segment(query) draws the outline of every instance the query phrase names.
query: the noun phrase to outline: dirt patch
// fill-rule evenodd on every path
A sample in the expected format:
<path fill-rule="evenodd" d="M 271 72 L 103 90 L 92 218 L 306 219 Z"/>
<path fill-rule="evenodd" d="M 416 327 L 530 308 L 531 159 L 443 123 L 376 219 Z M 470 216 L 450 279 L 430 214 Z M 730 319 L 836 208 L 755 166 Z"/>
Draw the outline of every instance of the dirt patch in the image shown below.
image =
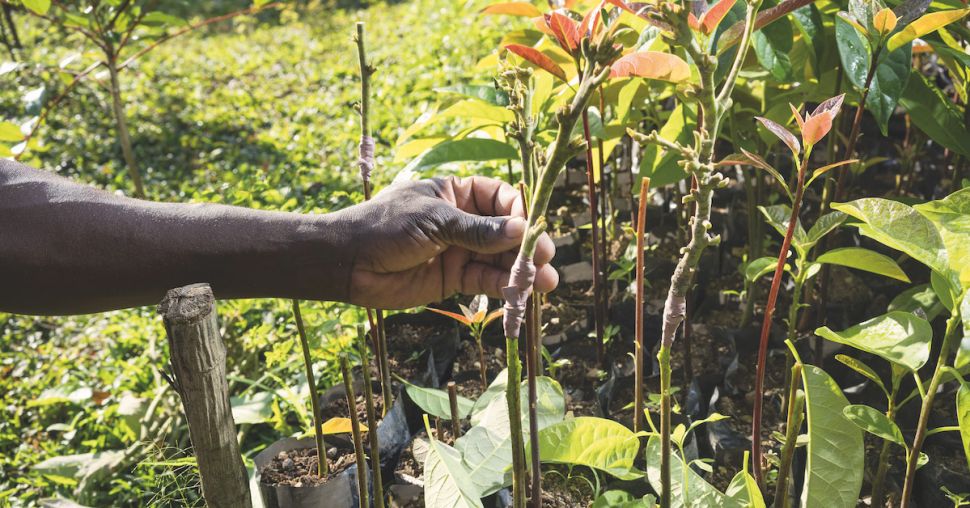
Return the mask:
<path fill-rule="evenodd" d="M 266 485 L 275 486 L 310 487 L 321 485 L 334 478 L 356 463 L 356 458 L 353 451 L 340 452 L 336 447 L 331 447 L 327 451 L 329 474 L 325 476 L 318 476 L 318 459 L 317 450 L 313 447 L 280 452 L 261 472 L 261 482 Z"/>

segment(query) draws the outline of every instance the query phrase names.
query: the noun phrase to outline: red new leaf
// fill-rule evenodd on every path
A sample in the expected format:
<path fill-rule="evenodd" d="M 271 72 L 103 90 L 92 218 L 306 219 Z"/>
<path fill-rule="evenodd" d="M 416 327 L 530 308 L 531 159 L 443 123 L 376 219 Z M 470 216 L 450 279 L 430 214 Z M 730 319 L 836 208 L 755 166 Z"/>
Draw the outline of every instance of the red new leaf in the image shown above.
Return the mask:
<path fill-rule="evenodd" d="M 734 5 L 737 0 L 721 0 L 705 12 L 701 17 L 699 21 L 700 31 L 707 35 L 712 34 L 726 15 Z"/>
<path fill-rule="evenodd" d="M 549 57 L 537 50 L 527 46 L 516 44 L 509 44 L 504 47 L 506 49 L 559 78 L 564 81 L 567 81 L 565 71 Z"/>
<path fill-rule="evenodd" d="M 755 117 L 760 123 L 787 145 L 796 156 L 800 153 L 801 150 L 799 141 L 793 134 L 784 127 L 777 123 L 769 119 L 762 117 Z"/>
<path fill-rule="evenodd" d="M 640 77 L 677 83 L 689 79 L 690 75 L 689 65 L 682 59 L 672 54 L 653 51 L 642 51 L 628 54 L 622 57 L 611 65 L 611 78 L 634 77 Z"/>
<path fill-rule="evenodd" d="M 553 12 L 545 15 L 545 20 L 547 25 L 553 33 L 562 48 L 572 54 L 578 50 L 580 43 L 580 38 L 579 28 L 576 22 L 570 18 L 558 12 Z"/>
<path fill-rule="evenodd" d="M 537 17 L 543 14 L 533 4 L 526 2 L 517 2 L 506 2 L 493 4 L 486 7 L 481 11 L 482 14 L 505 15 L 531 17 Z"/>

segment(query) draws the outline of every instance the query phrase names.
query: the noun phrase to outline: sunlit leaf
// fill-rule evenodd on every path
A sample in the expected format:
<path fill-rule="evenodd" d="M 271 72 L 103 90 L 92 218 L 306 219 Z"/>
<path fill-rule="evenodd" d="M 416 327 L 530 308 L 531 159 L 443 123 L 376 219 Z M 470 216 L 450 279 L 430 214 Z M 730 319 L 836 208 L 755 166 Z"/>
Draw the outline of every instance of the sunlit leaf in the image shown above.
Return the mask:
<path fill-rule="evenodd" d="M 878 356 L 894 364 L 902 366 L 911 371 L 916 371 L 928 361 L 932 336 L 932 328 L 928 322 L 912 313 L 893 311 L 850 327 L 840 332 L 836 332 L 824 326 L 815 330 L 816 334 L 828 340 L 847 345 Z"/>
<path fill-rule="evenodd" d="M 23 6 L 35 13 L 39 15 L 45 15 L 49 11 L 51 4 L 51 0 L 22 0 Z"/>
<path fill-rule="evenodd" d="M 869 379 L 882 389 L 883 392 L 889 394 L 880 376 L 870 367 L 862 361 L 846 355 L 840 354 L 836 354 L 835 359 L 861 375 Z"/>
<path fill-rule="evenodd" d="M 758 116 L 756 119 L 767 129 L 786 144 L 795 156 L 797 157 L 801 150 L 800 144 L 797 138 L 789 131 L 784 127 L 770 119 Z"/>
<path fill-rule="evenodd" d="M 959 425 L 965 456 L 969 468 L 970 466 L 970 384 L 963 383 L 957 393 L 956 398 L 956 414 Z"/>
<path fill-rule="evenodd" d="M 510 144 L 491 139 L 477 138 L 467 138 L 463 139 L 445 141 L 433 147 L 414 160 L 408 165 L 408 169 L 416 171 L 454 162 L 502 160 L 513 160 L 517 158 L 519 153 L 517 149 Z"/>
<path fill-rule="evenodd" d="M 547 25 L 554 35 L 563 49 L 570 53 L 574 53 L 578 50 L 581 38 L 578 25 L 574 20 L 558 12 L 546 13 L 544 17 Z"/>
<path fill-rule="evenodd" d="M 612 64 L 610 78 L 639 77 L 676 83 L 684 81 L 690 78 L 690 67 L 684 60 L 675 55 L 667 53 L 654 51 L 641 51 L 628 54 L 620 58 Z"/>
<path fill-rule="evenodd" d="M 898 18 L 891 8 L 884 8 L 877 12 L 873 19 L 873 25 L 877 32 L 882 35 L 886 35 L 892 32 L 897 27 Z"/>
<path fill-rule="evenodd" d="M 905 282 L 910 282 L 909 278 L 893 259 L 880 253 L 860 247 L 847 247 L 830 250 L 818 257 L 816 261 L 822 263 L 838 265 L 871 272 Z"/>
<path fill-rule="evenodd" d="M 482 9 L 481 13 L 485 14 L 518 16 L 529 17 L 536 17 L 542 15 L 541 11 L 531 3 L 527 2 L 504 2 L 490 5 Z"/>
<path fill-rule="evenodd" d="M 471 324 L 471 320 L 467 317 L 456 313 L 440 309 L 433 308 L 428 306 L 426 309 L 433 312 L 446 316 L 455 320 L 461 323 L 466 326 L 468 326 Z"/>
<path fill-rule="evenodd" d="M 608 473 L 622 479 L 633 479 L 643 476 L 634 470 L 634 461 L 639 450 L 639 438 L 625 426 L 614 421 L 592 417 L 577 417 L 554 424 L 539 432 L 540 460 L 545 463 L 565 464 L 571 466 L 584 466 Z"/>
<path fill-rule="evenodd" d="M 806 183 L 806 187 L 807 186 L 814 182 L 818 178 L 828 172 L 844 165 L 848 165 L 853 164 L 859 162 L 858 159 L 850 159 L 834 163 L 821 167 L 813 171 L 812 175 Z"/>
<path fill-rule="evenodd" d="M 712 34 L 737 1 L 735 0 L 720 0 L 702 14 L 699 20 L 699 28 L 701 32 L 707 35 Z"/>
<path fill-rule="evenodd" d="M 850 405 L 843 408 L 843 413 L 846 418 L 858 427 L 863 430 L 884 439 L 898 444 L 904 447 L 906 446 L 904 438 L 898 426 L 884 414 L 873 408 L 865 405 Z"/>
<path fill-rule="evenodd" d="M 19 126 L 9 121 L 0 122 L 0 141 L 12 141 L 14 142 L 21 141 L 24 137 Z"/>
<path fill-rule="evenodd" d="M 536 49 L 518 44 L 509 44 L 505 46 L 506 49 L 564 81 L 567 79 L 565 72 L 562 68 L 549 57 Z"/>
<path fill-rule="evenodd" d="M 340 417 L 330 418 L 321 425 L 322 433 L 328 435 L 350 433 L 352 432 L 352 421 L 350 418 Z M 361 432 L 367 432 L 369 429 L 365 424 L 359 423 Z"/>
<path fill-rule="evenodd" d="M 896 34 L 889 38 L 886 46 L 888 51 L 892 52 L 898 49 L 919 37 L 926 35 L 962 18 L 967 14 L 968 9 L 955 9 L 953 10 L 941 11 L 928 14 L 922 16 L 906 26 Z"/>
<path fill-rule="evenodd" d="M 430 415 L 448 420 L 451 420 L 451 414 L 449 394 L 444 390 L 421 387 L 405 382 L 405 390 L 410 398 L 421 410 Z M 467 417 L 471 412 L 474 405 L 474 401 L 458 395 L 457 400 L 458 417 L 462 419 Z"/>

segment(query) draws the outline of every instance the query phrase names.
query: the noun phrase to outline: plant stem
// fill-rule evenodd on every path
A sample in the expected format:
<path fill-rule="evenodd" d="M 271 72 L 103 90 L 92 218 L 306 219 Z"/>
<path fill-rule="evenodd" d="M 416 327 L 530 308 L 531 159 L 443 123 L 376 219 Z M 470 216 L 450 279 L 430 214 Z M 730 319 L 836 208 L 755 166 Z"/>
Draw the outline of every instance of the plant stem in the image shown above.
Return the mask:
<path fill-rule="evenodd" d="M 643 296 L 645 283 L 644 278 L 644 254 L 645 246 L 644 235 L 650 177 L 642 177 L 641 182 L 636 231 L 636 280 L 635 309 L 635 384 L 633 429 L 636 434 L 644 429 L 643 424 L 644 416 L 643 412 L 644 406 L 644 310 L 644 300 Z"/>
<path fill-rule="evenodd" d="M 370 375 L 370 359 L 367 349 L 365 334 L 363 326 L 357 326 L 357 339 L 363 374 L 364 399 L 366 411 L 372 471 L 374 497 L 374 508 L 384 508 L 384 501 L 380 454 L 376 417 Z M 350 411 L 356 411 L 355 405 Z M 389 404 L 386 399 L 383 405 Z"/>
<path fill-rule="evenodd" d="M 960 334 L 958 332 L 961 322 L 959 309 L 954 309 L 947 323 L 946 330 L 936 366 L 928 388 L 924 397 L 913 443 L 907 459 L 906 471 L 900 508 L 908 508 L 910 504 L 917 465 L 922 446 L 925 439 L 931 410 L 935 396 L 943 377 L 943 369 L 954 350 L 959 343 Z"/>
<path fill-rule="evenodd" d="M 754 406 L 752 418 L 752 432 L 751 436 L 752 446 L 753 475 L 760 488 L 764 491 L 765 483 L 762 467 L 761 440 L 761 426 L 764 386 L 764 379 L 768 342 L 773 322 L 773 316 L 787 259 L 798 218 L 804 190 L 804 177 L 810 154 L 810 149 L 806 149 L 801 164 L 796 159 L 797 169 L 796 191 L 792 204 L 792 208 L 786 233 L 778 255 L 778 259 L 772 280 L 766 305 L 759 345 L 754 394 Z"/>
<path fill-rule="evenodd" d="M 600 251 L 598 207 L 598 194 L 593 164 L 592 145 L 588 116 L 588 108 L 584 108 L 582 115 L 583 132 L 586 143 L 587 197 L 589 204 L 591 227 L 593 282 L 593 309 L 596 337 L 596 346 L 597 364 L 602 369 L 605 361 L 604 340 L 604 320 L 602 304 L 602 287 Z"/>
<path fill-rule="evenodd" d="M 884 507 L 885 480 L 889 467 L 889 456 L 892 442 L 888 440 L 883 440 L 883 444 L 879 456 L 877 470 L 872 482 L 871 496 L 871 501 L 870 505 L 874 507 Z M 889 420 L 894 422 L 896 409 L 895 402 L 898 383 L 894 383 L 893 389 L 888 401 L 888 406 L 886 415 Z"/>
<path fill-rule="evenodd" d="M 660 395 L 661 399 L 660 412 L 661 464 L 661 489 L 660 504 L 661 508 L 671 508 L 671 469 L 670 465 L 671 455 L 671 439 L 670 435 L 671 421 L 670 380 L 671 376 L 670 355 L 670 347 L 662 343 L 658 353 L 658 360 L 660 371 Z"/>
<path fill-rule="evenodd" d="M 450 410 L 453 435 L 453 439 L 457 439 L 461 434 L 461 425 L 458 407 L 457 390 L 456 382 L 450 380 L 447 384 L 447 389 L 449 397 Z"/>
<path fill-rule="evenodd" d="M 790 371 L 791 381 L 788 386 L 786 429 L 786 436 L 784 445 L 781 452 L 781 463 L 779 468 L 774 498 L 774 508 L 789 508 L 789 478 L 796 444 L 803 417 L 803 406 L 804 398 L 798 395 L 798 389 L 802 366 L 800 363 L 794 363 Z"/>
<path fill-rule="evenodd" d="M 487 376 L 486 358 L 482 336 L 483 330 L 480 329 L 476 335 L 475 338 L 477 344 L 480 367 L 480 378 L 483 390 L 488 387 Z"/>
<path fill-rule="evenodd" d="M 339 357 L 348 405 L 357 466 L 357 474 L 359 497 L 359 504 L 360 508 L 366 508 L 370 506 L 368 498 L 369 493 L 368 488 L 366 469 L 366 460 L 359 419 L 356 409 L 356 395 L 353 386 L 353 379 L 351 373 L 348 356 L 345 352 L 341 352 Z"/>
<path fill-rule="evenodd" d="M 300 343 L 303 355 L 306 376 L 310 394 L 311 409 L 314 423 L 314 429 L 318 460 L 318 476 L 323 477 L 329 474 L 329 469 L 326 456 L 326 448 L 322 428 L 322 424 L 319 406 L 318 394 L 312 367 L 312 362 L 309 345 L 302 317 L 298 300 L 292 300 L 292 307 L 298 331 Z"/>
<path fill-rule="evenodd" d="M 129 175 L 135 188 L 134 193 L 135 197 L 142 199 L 145 197 L 144 185 L 135 160 L 127 121 L 121 96 L 117 63 L 115 55 L 108 55 L 107 63 L 110 79 L 110 90 L 112 98 L 112 109 L 115 117 L 118 139 Z"/>
<path fill-rule="evenodd" d="M 529 438 L 531 443 L 537 443 L 539 434 L 537 414 L 537 385 L 538 365 L 536 352 L 539 339 L 539 327 L 538 302 L 541 296 L 535 292 L 530 298 L 527 304 L 527 311 L 525 324 L 527 337 L 526 348 L 528 413 L 529 421 Z M 541 508 L 541 476 L 539 448 L 533 445 L 530 450 L 531 477 L 530 482 L 530 507 L 535 508 Z"/>
<path fill-rule="evenodd" d="M 509 412 L 509 424 L 510 428 L 513 464 L 512 468 L 513 476 L 512 490 L 513 494 L 513 508 L 523 508 L 525 504 L 525 475 L 526 471 L 522 435 L 522 423 L 520 390 L 521 366 L 519 359 L 519 341 L 517 337 L 506 337 L 506 352 L 508 368 L 508 376 L 506 396 Z"/>
<path fill-rule="evenodd" d="M 861 125 L 865 106 L 872 82 L 876 74 L 879 62 L 879 57 L 883 49 L 880 44 L 873 52 L 864 87 L 862 91 L 860 102 L 856 109 L 850 133 L 848 138 L 843 156 L 843 160 L 849 160 L 854 154 L 856 144 L 861 131 Z M 838 175 L 834 197 L 838 201 L 842 201 L 845 197 L 846 175 L 847 171 L 840 171 Z M 823 203 L 823 210 L 827 208 L 829 203 Z"/>

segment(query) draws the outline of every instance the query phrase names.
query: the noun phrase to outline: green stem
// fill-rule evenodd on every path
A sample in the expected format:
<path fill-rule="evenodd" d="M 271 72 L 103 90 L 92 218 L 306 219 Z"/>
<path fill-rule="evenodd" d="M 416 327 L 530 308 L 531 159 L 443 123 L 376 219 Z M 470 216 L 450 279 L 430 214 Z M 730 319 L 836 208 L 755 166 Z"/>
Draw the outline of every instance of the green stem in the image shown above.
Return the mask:
<path fill-rule="evenodd" d="M 313 417 L 315 438 L 318 457 L 318 476 L 323 477 L 329 474 L 329 469 L 326 456 L 326 449 L 322 427 L 322 422 L 319 407 L 318 393 L 312 368 L 312 362 L 309 345 L 302 317 L 298 300 L 292 300 L 293 311 L 298 331 L 304 362 L 307 381 L 310 393 L 311 410 Z"/>
<path fill-rule="evenodd" d="M 671 439 L 670 435 L 671 427 L 671 411 L 670 388 L 671 369 L 670 362 L 670 349 L 668 345 L 662 343 L 658 353 L 658 360 L 660 371 L 660 394 L 661 398 L 660 415 L 661 463 L 661 489 L 660 504 L 661 508 L 670 508 L 671 504 Z"/>
<path fill-rule="evenodd" d="M 889 467 L 889 458 L 892 442 L 884 439 L 879 456 L 877 470 L 872 482 L 871 499 L 871 506 L 876 507 L 883 507 L 885 504 L 884 499 L 885 489 L 884 491 L 885 480 Z M 895 422 L 895 401 L 898 383 L 894 383 L 893 389 L 888 401 L 888 406 L 886 414 L 887 418 L 891 421 Z"/>
<path fill-rule="evenodd" d="M 947 323 L 945 335 L 937 363 L 923 402 L 913 443 L 907 459 L 906 471 L 900 508 L 906 508 L 910 506 L 913 487 L 918 460 L 926 435 L 930 414 L 935 396 L 943 377 L 944 370 L 949 358 L 959 343 L 960 334 L 958 332 L 961 324 L 960 313 L 959 309 L 954 309 Z"/>
<path fill-rule="evenodd" d="M 351 423 L 353 440 L 358 474 L 357 473 L 360 508 L 366 508 L 370 506 L 368 496 L 369 492 L 368 489 L 366 469 L 366 460 L 359 419 L 356 409 L 356 395 L 353 386 L 353 380 L 350 369 L 348 355 L 344 352 L 339 354 L 339 359 L 343 378 Z"/>
<path fill-rule="evenodd" d="M 367 420 L 374 495 L 374 508 L 384 508 L 383 488 L 376 415 L 372 390 L 370 372 L 370 356 L 367 351 L 366 336 L 363 326 L 357 326 L 357 339 L 363 374 L 363 382 L 364 396 Z M 356 411 L 355 405 L 350 411 Z M 386 399 L 383 405 L 389 404 Z"/>
<path fill-rule="evenodd" d="M 509 421 L 513 461 L 512 470 L 513 476 L 512 480 L 513 508 L 525 508 L 526 472 L 522 424 L 520 387 L 521 375 L 521 365 L 519 357 L 519 341 L 517 337 L 507 337 L 506 341 L 507 371 L 508 376 L 507 381 L 506 397 L 509 413 Z"/>
<path fill-rule="evenodd" d="M 789 385 L 787 400 L 786 438 L 781 454 L 781 462 L 778 474 L 774 499 L 774 507 L 779 508 L 789 508 L 789 477 L 798 435 L 801 426 L 803 415 L 802 410 L 804 399 L 797 394 L 802 365 L 796 362 L 791 369 L 791 381 Z"/>

